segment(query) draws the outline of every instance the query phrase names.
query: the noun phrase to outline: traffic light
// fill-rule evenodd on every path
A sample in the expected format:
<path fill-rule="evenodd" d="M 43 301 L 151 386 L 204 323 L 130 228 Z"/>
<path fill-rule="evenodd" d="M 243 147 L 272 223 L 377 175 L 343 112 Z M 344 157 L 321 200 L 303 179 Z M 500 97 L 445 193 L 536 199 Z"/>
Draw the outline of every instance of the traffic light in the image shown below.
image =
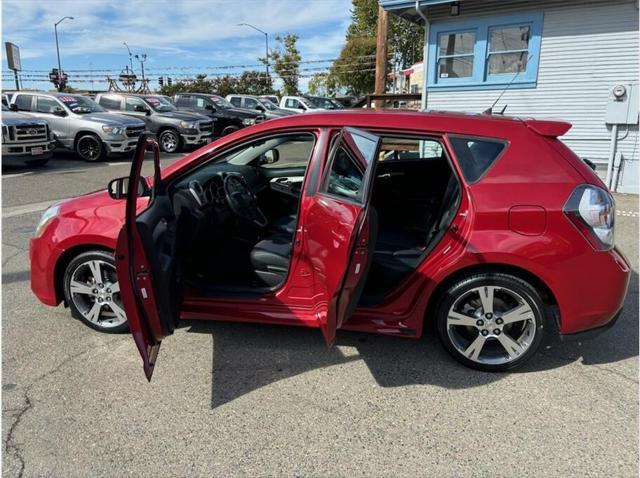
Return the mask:
<path fill-rule="evenodd" d="M 159 86 L 162 87 L 164 86 L 164 79 L 161 75 L 158 79 Z"/>
<path fill-rule="evenodd" d="M 167 81 L 168 86 L 171 86 L 172 84 L 172 79 L 173 78 L 169 77 L 168 76 Z"/>

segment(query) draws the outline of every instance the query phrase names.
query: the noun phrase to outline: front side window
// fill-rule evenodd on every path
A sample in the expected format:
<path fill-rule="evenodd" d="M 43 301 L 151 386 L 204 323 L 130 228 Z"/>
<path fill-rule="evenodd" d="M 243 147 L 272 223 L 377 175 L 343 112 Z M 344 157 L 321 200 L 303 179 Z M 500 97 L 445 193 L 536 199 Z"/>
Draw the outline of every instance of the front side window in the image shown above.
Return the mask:
<path fill-rule="evenodd" d="M 51 98 L 42 96 L 38 96 L 36 99 L 36 111 L 42 113 L 53 113 L 56 109 L 61 107 L 57 101 Z"/>
<path fill-rule="evenodd" d="M 288 108 L 298 108 L 301 106 L 299 102 L 295 99 L 290 98 L 286 100 L 285 106 Z"/>
<path fill-rule="evenodd" d="M 141 111 L 144 109 L 148 109 L 148 107 L 142 99 L 135 97 L 126 97 L 125 102 L 125 109 L 128 111 Z"/>
<path fill-rule="evenodd" d="M 326 191 L 331 194 L 353 200 L 357 200 L 362 193 L 364 181 L 364 171 L 358 164 L 346 148 L 339 146 L 335 153 L 328 179 Z"/>
<path fill-rule="evenodd" d="M 99 99 L 99 104 L 105 108 L 109 110 L 121 110 L 121 97 L 111 95 L 109 96 L 101 96 Z"/>
<path fill-rule="evenodd" d="M 468 32 L 446 33 L 439 34 L 438 47 L 438 78 L 460 78 L 471 77 L 473 73 L 474 56 L 474 52 L 476 40 L 476 34 L 473 30 Z"/>
<path fill-rule="evenodd" d="M 245 108 L 251 109 L 255 109 L 258 105 L 258 103 L 255 99 L 251 98 L 245 98 Z"/>

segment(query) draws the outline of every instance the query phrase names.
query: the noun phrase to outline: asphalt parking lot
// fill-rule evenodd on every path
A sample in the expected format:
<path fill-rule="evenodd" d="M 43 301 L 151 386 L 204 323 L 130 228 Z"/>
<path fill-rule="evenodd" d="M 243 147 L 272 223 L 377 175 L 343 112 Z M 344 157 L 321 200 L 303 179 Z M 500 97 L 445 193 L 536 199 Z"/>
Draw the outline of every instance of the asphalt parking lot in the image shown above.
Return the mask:
<path fill-rule="evenodd" d="M 618 195 L 617 242 L 633 264 L 634 272 L 624 312 L 615 327 L 592 342 L 566 344 L 541 351 L 523 370 L 509 374 L 489 374 L 466 369 L 452 360 L 430 334 L 419 341 L 342 332 L 338 335 L 337 346 L 327 349 L 318 330 L 242 324 L 186 322 L 164 346 L 151 384 L 146 382 L 134 344 L 129 335 L 103 335 L 72 319 L 64 307 L 50 308 L 39 303 L 29 289 L 28 240 L 48 202 L 105 187 L 109 179 L 129 174 L 127 159 L 88 165 L 68 155 L 59 155 L 42 169 L 14 168 L 2 171 L 2 245 L 3 474 L 8 477 L 163 476 L 444 476 L 638 476 L 638 197 Z M 166 165 L 181 155 L 164 156 L 162 162 Z"/>

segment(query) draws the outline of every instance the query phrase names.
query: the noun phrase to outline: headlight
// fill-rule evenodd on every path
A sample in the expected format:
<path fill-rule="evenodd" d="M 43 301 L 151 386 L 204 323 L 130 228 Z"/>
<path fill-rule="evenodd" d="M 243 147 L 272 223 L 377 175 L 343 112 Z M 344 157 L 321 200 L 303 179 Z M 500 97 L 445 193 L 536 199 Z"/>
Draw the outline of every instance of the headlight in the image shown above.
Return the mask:
<path fill-rule="evenodd" d="M 181 120 L 180 125 L 183 129 L 196 129 L 197 127 L 197 122 L 188 122 L 182 121 Z"/>
<path fill-rule="evenodd" d="M 48 208 L 43 214 L 36 228 L 35 233 L 36 238 L 40 237 L 46 228 L 57 215 L 59 214 L 60 206 L 57 204 Z"/>
<path fill-rule="evenodd" d="M 564 211 L 567 216 L 595 249 L 606 250 L 612 249 L 614 245 L 614 227 L 615 207 L 613 199 L 609 192 L 592 185 L 583 184 L 576 188 L 565 205 Z"/>
<path fill-rule="evenodd" d="M 111 133 L 109 134 L 118 135 L 123 133 L 124 128 L 122 127 L 102 126 L 102 130 L 106 133 Z"/>
<path fill-rule="evenodd" d="M 255 124 L 255 119 L 251 118 L 246 118 L 242 120 L 242 124 L 245 126 L 249 126 Z"/>

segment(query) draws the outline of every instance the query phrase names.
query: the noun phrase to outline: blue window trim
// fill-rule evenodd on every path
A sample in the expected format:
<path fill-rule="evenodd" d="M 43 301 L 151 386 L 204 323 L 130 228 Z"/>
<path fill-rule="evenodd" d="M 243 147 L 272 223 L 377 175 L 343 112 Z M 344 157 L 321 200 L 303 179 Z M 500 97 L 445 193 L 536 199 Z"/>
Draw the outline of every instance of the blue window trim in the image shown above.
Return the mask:
<path fill-rule="evenodd" d="M 498 27 L 526 25 L 530 26 L 530 38 L 528 47 L 529 57 L 526 71 L 519 74 L 512 84 L 511 88 L 532 88 L 536 87 L 540 53 L 543 19 L 543 12 L 531 12 L 520 14 L 474 18 L 432 23 L 429 34 L 427 88 L 440 91 L 477 90 L 499 89 L 513 81 L 514 74 L 500 75 L 488 75 L 486 70 L 488 57 L 488 40 L 489 30 Z M 438 54 L 438 39 L 440 34 L 473 31 L 476 35 L 476 41 L 474 49 L 474 59 L 472 77 L 468 78 L 438 78 L 437 64 Z"/>

